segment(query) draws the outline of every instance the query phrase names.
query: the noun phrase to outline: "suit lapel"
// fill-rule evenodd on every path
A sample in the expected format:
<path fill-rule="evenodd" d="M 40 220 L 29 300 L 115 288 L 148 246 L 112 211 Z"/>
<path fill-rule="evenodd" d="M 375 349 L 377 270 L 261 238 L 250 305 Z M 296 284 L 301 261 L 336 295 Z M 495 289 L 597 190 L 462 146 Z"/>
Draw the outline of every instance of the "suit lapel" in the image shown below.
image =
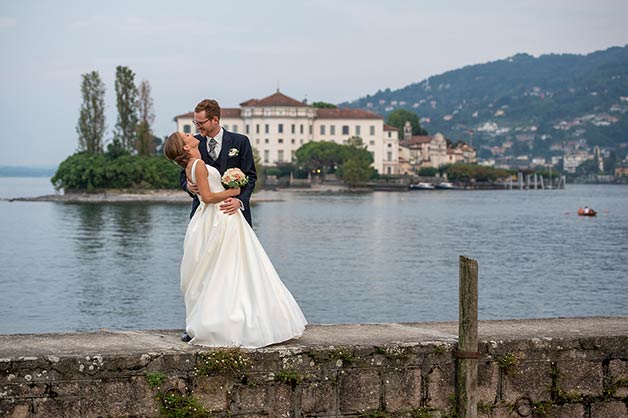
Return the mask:
<path fill-rule="evenodd" d="M 228 154 L 232 144 L 232 140 L 231 136 L 229 132 L 223 129 L 223 136 L 221 150 L 219 157 L 219 161 L 220 171 L 221 174 L 225 172 L 227 167 L 228 159 Z"/>

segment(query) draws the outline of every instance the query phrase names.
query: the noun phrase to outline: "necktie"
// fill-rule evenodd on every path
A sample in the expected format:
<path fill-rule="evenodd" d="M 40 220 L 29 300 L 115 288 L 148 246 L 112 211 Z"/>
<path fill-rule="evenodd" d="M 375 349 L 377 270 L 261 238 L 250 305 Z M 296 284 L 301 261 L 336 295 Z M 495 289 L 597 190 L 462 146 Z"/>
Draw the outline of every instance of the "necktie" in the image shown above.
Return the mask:
<path fill-rule="evenodd" d="M 217 157 L 216 152 L 217 141 L 213 138 L 210 138 L 210 139 L 207 146 L 209 155 L 213 160 L 216 160 Z"/>

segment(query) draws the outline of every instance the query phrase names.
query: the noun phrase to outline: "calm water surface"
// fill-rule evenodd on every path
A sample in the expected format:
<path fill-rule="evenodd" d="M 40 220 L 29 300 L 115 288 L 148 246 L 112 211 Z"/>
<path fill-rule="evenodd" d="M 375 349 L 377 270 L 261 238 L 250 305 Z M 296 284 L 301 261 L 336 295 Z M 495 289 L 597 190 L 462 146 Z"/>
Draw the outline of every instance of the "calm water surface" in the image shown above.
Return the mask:
<path fill-rule="evenodd" d="M 335 195 L 277 192 L 271 196 L 282 201 L 259 203 L 253 209 L 255 229 L 286 285 L 290 288 L 311 323 L 344 323 L 437 321 L 457 319 L 458 287 L 458 256 L 462 254 L 478 259 L 480 273 L 479 318 L 484 319 L 606 315 L 628 315 L 628 187 L 569 185 L 565 191 L 447 191 Z M 23 333 L 107 329 L 183 328 L 184 308 L 179 289 L 178 269 L 189 210 L 188 205 L 144 204 L 72 204 L 0 201 L 0 333 Z M 0 178 L 0 198 L 53 193 L 48 179 Z M 600 211 L 598 218 L 576 217 L 575 209 L 586 204 Z"/>

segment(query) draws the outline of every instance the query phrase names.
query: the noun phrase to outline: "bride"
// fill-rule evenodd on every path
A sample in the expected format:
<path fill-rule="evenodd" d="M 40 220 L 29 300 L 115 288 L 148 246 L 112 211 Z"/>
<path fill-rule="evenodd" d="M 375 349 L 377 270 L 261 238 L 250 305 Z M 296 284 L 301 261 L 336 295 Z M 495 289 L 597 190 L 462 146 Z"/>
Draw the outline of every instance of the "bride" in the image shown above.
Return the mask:
<path fill-rule="evenodd" d="M 201 203 L 188 225 L 184 241 L 184 248 L 180 271 L 181 277 L 180 287 L 185 300 L 186 314 L 186 332 L 192 337 L 191 344 L 215 347 L 234 346 L 255 348 L 277 343 L 301 336 L 307 322 L 302 312 L 290 292 L 283 284 L 256 235 L 240 211 L 230 216 L 219 210 L 219 203 L 240 193 L 240 189 L 225 189 L 221 183 L 221 176 L 214 167 L 203 163 L 198 147 L 199 141 L 190 134 L 175 131 L 164 143 L 164 154 L 170 160 L 185 168 L 187 176 L 198 186 Z"/>

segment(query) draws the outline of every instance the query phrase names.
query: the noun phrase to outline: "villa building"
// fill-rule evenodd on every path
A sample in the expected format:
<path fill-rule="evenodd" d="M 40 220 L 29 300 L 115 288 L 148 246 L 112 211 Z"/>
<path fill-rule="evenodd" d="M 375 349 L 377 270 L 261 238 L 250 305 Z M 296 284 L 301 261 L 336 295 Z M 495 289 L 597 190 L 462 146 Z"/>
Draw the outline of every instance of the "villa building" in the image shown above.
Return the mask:
<path fill-rule="evenodd" d="M 477 150 L 464 142 L 460 142 L 453 146 L 450 146 L 442 134 L 438 133 L 433 136 L 420 136 L 412 135 L 412 126 L 407 121 L 404 128 L 404 139 L 399 142 L 399 169 L 400 174 L 412 174 L 417 172 L 420 168 L 427 167 L 437 168 L 445 164 L 466 163 L 473 164 L 477 163 Z"/>
<path fill-rule="evenodd" d="M 251 99 L 241 103 L 239 108 L 221 108 L 221 124 L 226 130 L 243 134 L 248 136 L 253 147 L 258 151 L 263 165 L 274 166 L 283 162 L 294 162 L 296 152 L 303 144 L 313 141 L 329 141 L 345 145 L 351 137 L 360 137 L 367 149 L 373 156 L 373 166 L 381 174 L 399 174 L 399 137 L 397 129 L 385 125 L 382 116 L 365 110 L 333 108 L 316 108 L 305 103 L 289 97 L 278 91 L 262 99 Z M 198 133 L 193 123 L 193 111 L 174 117 L 178 130 L 188 133 Z"/>

